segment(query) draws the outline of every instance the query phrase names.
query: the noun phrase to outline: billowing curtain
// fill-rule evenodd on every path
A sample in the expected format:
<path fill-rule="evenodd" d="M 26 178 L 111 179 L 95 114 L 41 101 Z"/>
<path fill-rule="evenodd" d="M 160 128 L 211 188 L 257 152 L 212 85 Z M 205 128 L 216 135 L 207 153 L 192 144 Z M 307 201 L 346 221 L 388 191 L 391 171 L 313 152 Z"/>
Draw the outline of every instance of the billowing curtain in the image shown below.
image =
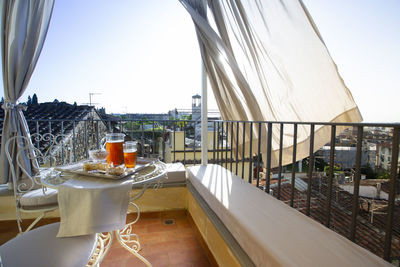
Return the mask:
<path fill-rule="evenodd" d="M 191 16 L 195 25 L 202 57 L 223 120 L 303 122 L 360 122 L 362 118 L 350 92 L 344 83 L 310 15 L 301 0 L 209 0 L 206 6 L 203 0 L 180 0 Z M 299 125 L 297 133 L 297 160 L 309 156 L 310 138 L 310 126 Z M 283 132 L 283 165 L 291 163 L 293 144 L 293 125 L 285 125 Z M 330 140 L 330 126 L 316 125 L 314 149 L 318 149 Z M 278 166 L 280 124 L 274 124 L 272 131 L 272 167 Z M 259 137 L 264 148 L 267 143 L 267 124 L 262 125 L 261 136 L 258 136 L 258 124 L 253 124 L 253 145 L 252 152 L 256 151 L 256 147 Z M 243 148 L 243 129 L 239 128 L 238 148 L 241 155 Z M 245 155 L 248 155 L 250 138 L 248 129 L 245 134 Z M 338 127 L 337 132 L 341 131 L 344 127 Z"/>
<path fill-rule="evenodd" d="M 2 133 L 1 156 L 0 161 L 1 175 L 0 182 L 5 183 L 11 181 L 11 175 L 9 172 L 9 166 L 5 152 L 6 143 L 10 136 L 19 135 L 29 136 L 29 130 L 26 121 L 22 112 L 23 106 L 16 103 L 24 92 L 28 84 L 37 62 L 44 43 L 52 13 L 54 4 L 54 0 L 2 0 L 1 37 L 2 66 L 4 93 L 4 103 L 2 107 L 5 111 Z M 30 161 L 26 156 L 25 161 L 26 169 L 33 173 L 37 170 L 37 161 Z M 11 154 L 14 159 L 17 153 L 17 146 L 10 143 L 12 149 Z M 21 174 L 21 170 L 17 170 L 17 174 Z"/>

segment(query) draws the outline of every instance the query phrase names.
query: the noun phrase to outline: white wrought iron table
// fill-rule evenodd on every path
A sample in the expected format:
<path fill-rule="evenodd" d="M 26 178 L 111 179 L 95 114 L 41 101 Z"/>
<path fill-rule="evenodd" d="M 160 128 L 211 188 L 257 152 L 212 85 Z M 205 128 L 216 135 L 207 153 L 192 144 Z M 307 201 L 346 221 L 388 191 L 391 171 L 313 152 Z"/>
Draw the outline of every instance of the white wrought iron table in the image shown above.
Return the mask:
<path fill-rule="evenodd" d="M 124 182 L 132 182 L 132 184 L 135 188 L 142 187 L 140 191 L 130 196 L 129 203 L 136 210 L 137 216 L 132 222 L 127 223 L 123 229 L 113 229 L 112 231 L 105 233 L 99 233 L 102 240 L 101 245 L 98 249 L 102 254 L 101 259 L 106 255 L 111 245 L 114 235 L 121 246 L 126 249 L 141 260 L 148 266 L 152 266 L 139 252 L 141 249 L 140 243 L 138 235 L 133 232 L 133 225 L 140 219 L 140 210 L 135 201 L 140 198 L 148 187 L 158 188 L 162 186 L 161 179 L 166 176 L 166 165 L 159 161 L 153 161 L 147 166 L 130 177 L 124 178 Z M 82 179 L 85 180 L 85 176 L 79 175 L 79 179 L 75 175 L 58 171 L 53 169 L 50 170 L 41 177 L 42 186 L 58 189 L 64 184 L 72 179 L 75 185 L 81 183 Z M 87 184 L 86 181 L 81 184 L 83 188 Z M 90 183 L 93 183 L 93 178 L 90 178 Z M 120 180 L 115 180 L 116 183 L 121 182 Z M 61 216 L 61 222 L 63 222 L 63 218 Z M 63 203 L 59 203 L 59 205 L 63 205 Z"/>

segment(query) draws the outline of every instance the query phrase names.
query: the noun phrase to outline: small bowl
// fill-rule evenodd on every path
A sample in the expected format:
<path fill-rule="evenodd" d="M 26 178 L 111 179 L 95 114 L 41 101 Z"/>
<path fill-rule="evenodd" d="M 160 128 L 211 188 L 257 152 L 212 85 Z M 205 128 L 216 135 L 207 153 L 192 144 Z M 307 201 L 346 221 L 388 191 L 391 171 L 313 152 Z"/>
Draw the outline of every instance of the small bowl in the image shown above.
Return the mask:
<path fill-rule="evenodd" d="M 102 161 L 106 159 L 109 153 L 107 150 L 101 149 L 93 149 L 95 150 L 90 150 L 89 153 L 90 158 L 97 161 Z"/>

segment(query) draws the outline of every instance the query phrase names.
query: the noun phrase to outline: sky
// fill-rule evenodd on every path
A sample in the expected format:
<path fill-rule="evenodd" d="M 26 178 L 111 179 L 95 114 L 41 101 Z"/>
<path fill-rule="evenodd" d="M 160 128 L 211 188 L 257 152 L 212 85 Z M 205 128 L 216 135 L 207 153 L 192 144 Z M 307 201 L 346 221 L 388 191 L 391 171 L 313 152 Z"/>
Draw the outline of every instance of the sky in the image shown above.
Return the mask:
<path fill-rule="evenodd" d="M 165 113 L 173 109 L 189 109 L 191 105 L 191 96 L 201 93 L 201 60 L 196 36 L 191 18 L 178 0 L 118 0 L 114 1 L 98 0 L 56 0 L 52 18 L 44 47 L 29 85 L 20 100 L 24 103 L 28 96 L 36 93 L 40 102 L 52 101 L 56 99 L 70 103 L 89 104 L 89 94 L 93 94 L 90 101 L 98 107 L 105 107 L 108 113 Z M 303 0 L 315 22 L 333 59 L 337 64 L 339 72 L 350 90 L 360 110 L 365 122 L 400 122 L 400 111 L 398 107 L 400 92 L 400 73 L 398 65 L 400 61 L 400 0 Z M 217 107 L 210 88 L 209 90 L 209 110 Z"/>

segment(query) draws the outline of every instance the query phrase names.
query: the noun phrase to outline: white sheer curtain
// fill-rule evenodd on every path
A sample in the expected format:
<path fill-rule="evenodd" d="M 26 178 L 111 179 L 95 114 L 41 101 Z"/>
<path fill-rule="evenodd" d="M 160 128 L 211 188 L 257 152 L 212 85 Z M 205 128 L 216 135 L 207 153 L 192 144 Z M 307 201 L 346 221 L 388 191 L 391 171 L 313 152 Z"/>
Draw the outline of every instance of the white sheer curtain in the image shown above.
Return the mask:
<path fill-rule="evenodd" d="M 301 0 L 208 0 L 209 17 L 207 17 L 206 6 L 202 0 L 180 0 L 193 19 L 199 41 L 202 57 L 220 111 L 224 120 L 320 122 L 360 122 L 362 118 L 350 92 L 344 83 L 311 17 Z M 299 125 L 297 141 L 297 160 L 309 156 L 309 147 L 310 127 Z M 283 164 L 292 163 L 293 132 L 293 126 L 285 124 L 283 144 Z M 314 150 L 318 149 L 330 140 L 330 127 L 316 125 Z M 278 165 L 280 126 L 274 123 L 272 138 L 272 167 Z M 263 125 L 261 132 L 261 143 L 264 148 L 267 142 L 267 125 Z M 258 137 L 258 126 L 254 124 L 253 133 L 256 137 L 253 141 L 252 152 L 256 151 Z M 249 130 L 245 135 L 245 154 L 249 152 Z M 239 133 L 239 156 L 242 151 L 243 136 L 240 128 Z M 338 127 L 339 132 L 344 128 Z"/>
<path fill-rule="evenodd" d="M 52 13 L 54 4 L 54 0 L 3 0 L 2 3 L 1 33 L 2 63 L 4 94 L 5 101 L 2 107 L 5 111 L 2 134 L 1 155 L 0 161 L 1 177 L 0 183 L 6 183 L 11 181 L 8 162 L 5 153 L 5 145 L 10 136 L 17 135 L 29 136 L 29 130 L 26 121 L 22 112 L 23 106 L 17 104 L 18 99 L 21 97 L 28 84 L 37 62 L 44 43 Z M 37 171 L 37 162 L 32 162 L 26 157 L 26 168 L 32 172 Z M 17 148 L 14 143 L 13 153 L 15 158 Z M 16 172 L 21 174 L 21 170 Z"/>

